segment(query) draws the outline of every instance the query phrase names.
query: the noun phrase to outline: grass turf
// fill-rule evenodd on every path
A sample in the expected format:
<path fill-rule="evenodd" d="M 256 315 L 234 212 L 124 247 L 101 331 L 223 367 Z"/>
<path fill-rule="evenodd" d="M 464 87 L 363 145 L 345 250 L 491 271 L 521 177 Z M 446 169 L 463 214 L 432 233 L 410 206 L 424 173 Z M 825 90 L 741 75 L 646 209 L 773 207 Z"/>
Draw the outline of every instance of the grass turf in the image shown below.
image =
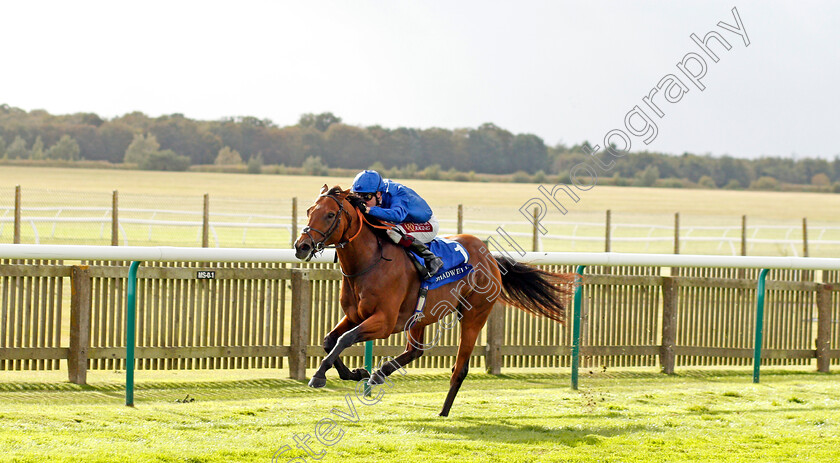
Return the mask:
<path fill-rule="evenodd" d="M 752 384 L 750 370 L 686 370 L 669 377 L 650 370 L 583 370 L 580 391 L 570 390 L 568 372 L 510 372 L 498 377 L 474 372 L 467 378 L 448 419 L 437 416 L 448 388 L 448 372 L 411 370 L 404 376 L 395 373 L 392 386 L 383 386 L 380 402 L 363 406 L 353 393 L 353 383 L 336 381 L 333 372 L 324 390 L 315 390 L 266 370 L 217 372 L 139 372 L 135 408 L 124 407 L 122 374 L 97 372 L 87 387 L 61 382 L 62 373 L 13 372 L 0 374 L 0 459 L 16 461 L 270 462 L 274 452 L 286 444 L 292 448 L 276 461 L 316 461 L 295 447 L 294 436 L 310 435 L 311 450 L 324 461 L 431 462 L 462 461 L 540 462 L 545 461 L 616 461 L 627 462 L 724 461 L 732 462 L 835 461 L 840 454 L 840 394 L 836 393 L 839 374 L 818 374 L 809 369 L 793 370 L 765 368 L 760 385 Z M 324 438 L 338 440 L 330 447 L 317 442 L 314 429 L 323 418 L 332 418 L 336 425 Z M 356 423 L 346 420 L 355 407 Z M 189 394 L 195 402 L 177 403 Z"/>
<path fill-rule="evenodd" d="M 14 185 L 21 185 L 24 210 L 22 236 L 23 243 L 110 244 L 109 224 L 89 221 L 108 217 L 114 189 L 120 191 L 121 244 L 155 246 L 198 246 L 201 242 L 200 216 L 204 193 L 210 193 L 211 246 L 232 247 L 288 247 L 293 239 L 280 225 L 287 224 L 293 196 L 298 198 L 300 220 L 323 184 L 349 186 L 351 177 L 256 175 L 191 172 L 165 172 L 2 166 L 0 176 L 0 210 L 5 209 L 8 220 L 14 203 Z M 750 255 L 792 255 L 800 253 L 802 218 L 807 217 L 812 241 L 809 251 L 812 256 L 831 257 L 840 252 L 840 235 L 835 212 L 840 206 L 840 194 L 649 188 L 598 186 L 584 192 L 579 190 L 580 201 L 574 202 L 558 189 L 557 197 L 569 211 L 565 215 L 550 204 L 541 222 L 549 234 L 541 239 L 542 251 L 603 251 L 605 210 L 612 210 L 612 251 L 622 252 L 672 253 L 674 213 L 679 211 L 683 254 L 738 254 L 739 248 L 738 238 L 743 214 L 748 214 Z M 464 206 L 464 229 L 483 238 L 495 234 L 497 225 L 513 235 L 525 249 L 531 249 L 532 227 L 529 223 L 533 199 L 547 200 L 536 184 L 451 182 L 412 179 L 404 181 L 427 199 L 441 222 L 442 235 L 456 232 L 457 203 Z M 179 225 L 129 223 L 130 219 L 183 222 Z M 58 215 L 63 219 L 82 218 L 85 222 L 53 222 L 43 219 Z M 11 240 L 11 226 L 0 228 L 0 241 Z M 262 228 L 240 224 L 247 223 L 273 224 L 276 228 Z M 72 207 L 87 207 L 95 210 L 79 211 Z M 551 190 L 554 181 L 548 181 L 543 186 Z"/>

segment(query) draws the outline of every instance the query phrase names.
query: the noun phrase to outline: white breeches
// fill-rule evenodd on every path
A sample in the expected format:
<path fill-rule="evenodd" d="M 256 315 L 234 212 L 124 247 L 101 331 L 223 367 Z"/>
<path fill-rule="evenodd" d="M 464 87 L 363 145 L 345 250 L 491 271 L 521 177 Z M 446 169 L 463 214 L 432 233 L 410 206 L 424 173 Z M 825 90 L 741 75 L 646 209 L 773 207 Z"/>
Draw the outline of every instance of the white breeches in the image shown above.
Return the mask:
<path fill-rule="evenodd" d="M 394 228 L 398 228 L 403 234 L 411 236 L 424 243 L 428 243 L 436 237 L 439 229 L 439 222 L 433 214 L 427 223 L 404 223 L 396 225 Z M 399 232 L 392 229 L 387 231 L 388 236 L 396 243 L 400 242 L 401 237 Z"/>

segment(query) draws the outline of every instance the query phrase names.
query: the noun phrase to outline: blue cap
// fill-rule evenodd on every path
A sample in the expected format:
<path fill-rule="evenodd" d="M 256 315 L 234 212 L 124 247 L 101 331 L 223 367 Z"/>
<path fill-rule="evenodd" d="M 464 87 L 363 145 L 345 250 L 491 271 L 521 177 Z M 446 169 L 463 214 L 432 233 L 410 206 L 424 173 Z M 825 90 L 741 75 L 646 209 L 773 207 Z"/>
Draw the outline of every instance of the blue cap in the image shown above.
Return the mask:
<path fill-rule="evenodd" d="M 384 186 L 381 175 L 374 170 L 366 170 L 361 172 L 355 177 L 351 188 L 354 193 L 374 193 L 382 190 Z"/>

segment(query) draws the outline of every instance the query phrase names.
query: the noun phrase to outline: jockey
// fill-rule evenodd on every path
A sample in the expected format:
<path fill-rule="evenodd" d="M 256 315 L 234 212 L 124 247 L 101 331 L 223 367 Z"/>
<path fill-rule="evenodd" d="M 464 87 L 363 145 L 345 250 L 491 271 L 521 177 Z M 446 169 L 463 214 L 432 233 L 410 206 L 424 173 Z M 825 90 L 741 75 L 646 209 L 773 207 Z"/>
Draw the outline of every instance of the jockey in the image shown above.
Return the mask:
<path fill-rule="evenodd" d="M 381 177 L 379 173 L 373 170 L 365 170 L 357 175 L 353 182 L 351 191 L 363 199 L 366 207 L 362 211 L 378 219 L 397 224 L 386 232 L 393 242 L 415 252 L 424 259 L 427 272 L 426 278 L 429 278 L 438 272 L 443 265 L 442 260 L 430 251 L 426 244 L 432 241 L 438 233 L 439 224 L 427 202 L 411 189 L 399 183 Z"/>

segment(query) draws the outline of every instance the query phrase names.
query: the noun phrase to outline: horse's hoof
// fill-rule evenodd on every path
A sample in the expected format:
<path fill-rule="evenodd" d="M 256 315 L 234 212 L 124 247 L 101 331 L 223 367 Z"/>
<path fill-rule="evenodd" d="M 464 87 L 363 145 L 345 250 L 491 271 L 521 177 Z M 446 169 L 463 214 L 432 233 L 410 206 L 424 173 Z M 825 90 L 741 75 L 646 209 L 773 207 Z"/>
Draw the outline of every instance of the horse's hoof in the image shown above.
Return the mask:
<path fill-rule="evenodd" d="M 384 384 L 385 380 L 384 376 L 383 376 L 379 370 L 371 375 L 368 381 L 368 385 L 373 386 L 380 385 Z"/>
<path fill-rule="evenodd" d="M 326 379 L 325 377 L 321 377 L 313 376 L 310 380 L 308 384 L 309 387 L 316 388 L 320 388 L 325 386 L 326 384 Z"/>
<path fill-rule="evenodd" d="M 359 381 L 365 379 L 370 378 L 371 374 L 366 369 L 360 368 L 352 370 L 351 375 L 352 373 L 352 379 L 355 381 Z"/>

